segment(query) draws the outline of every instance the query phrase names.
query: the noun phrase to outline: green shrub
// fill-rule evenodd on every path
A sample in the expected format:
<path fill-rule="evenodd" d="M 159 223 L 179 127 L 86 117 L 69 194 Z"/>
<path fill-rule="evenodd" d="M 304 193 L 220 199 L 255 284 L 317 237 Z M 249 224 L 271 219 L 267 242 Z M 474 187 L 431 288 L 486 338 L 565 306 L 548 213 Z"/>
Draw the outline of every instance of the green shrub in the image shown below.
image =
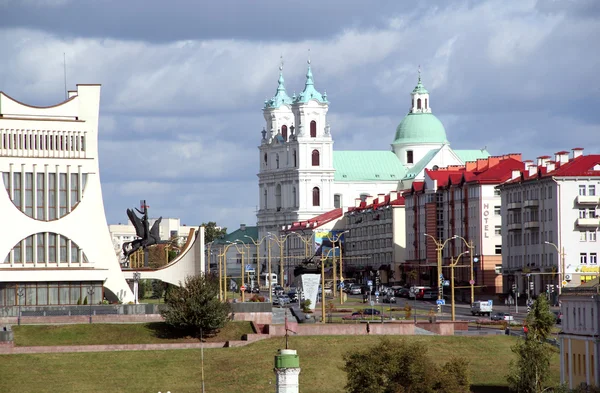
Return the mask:
<path fill-rule="evenodd" d="M 83 304 L 84 305 L 88 305 L 88 299 L 87 295 L 84 299 Z"/>

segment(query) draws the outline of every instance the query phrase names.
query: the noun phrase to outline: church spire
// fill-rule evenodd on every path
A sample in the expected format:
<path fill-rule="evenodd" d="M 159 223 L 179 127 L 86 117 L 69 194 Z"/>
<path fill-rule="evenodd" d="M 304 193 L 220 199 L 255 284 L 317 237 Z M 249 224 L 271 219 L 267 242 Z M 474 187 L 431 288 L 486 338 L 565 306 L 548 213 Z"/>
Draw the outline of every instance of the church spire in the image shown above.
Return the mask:
<path fill-rule="evenodd" d="M 309 55 L 307 60 L 308 68 L 307 66 L 306 80 L 304 89 L 296 98 L 294 102 L 299 103 L 306 103 L 311 100 L 316 100 L 321 103 L 328 103 L 326 93 L 324 96 L 316 90 L 314 86 L 314 81 L 312 72 L 311 68 L 310 51 L 309 49 Z"/>
<path fill-rule="evenodd" d="M 411 93 L 412 99 L 411 108 L 410 113 L 431 113 L 431 109 L 429 105 L 429 93 L 426 89 L 422 83 L 421 76 L 421 68 L 419 64 L 418 73 L 418 80 L 417 84 Z"/>
<path fill-rule="evenodd" d="M 265 108 L 278 108 L 282 105 L 286 104 L 288 105 L 292 104 L 293 100 L 287 95 L 284 84 L 283 69 L 284 64 L 283 60 L 283 56 L 280 56 L 279 74 L 278 85 L 276 92 L 272 99 L 265 101 Z"/>

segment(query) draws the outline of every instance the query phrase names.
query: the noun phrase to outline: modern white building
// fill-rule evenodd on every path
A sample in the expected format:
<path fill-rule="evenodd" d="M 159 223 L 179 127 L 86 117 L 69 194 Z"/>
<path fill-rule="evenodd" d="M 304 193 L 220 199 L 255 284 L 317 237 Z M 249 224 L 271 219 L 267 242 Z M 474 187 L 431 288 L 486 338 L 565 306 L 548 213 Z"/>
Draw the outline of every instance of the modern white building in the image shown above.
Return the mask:
<path fill-rule="evenodd" d="M 326 93 L 321 94 L 315 87 L 311 66 L 309 62 L 304 89 L 299 95 L 290 97 L 286 92 L 281 66 L 277 90 L 273 98 L 265 102 L 263 113 L 266 123 L 259 148 L 259 209 L 257 215 L 258 237 L 262 240 L 269 232 L 276 235 L 282 227 L 305 221 L 337 208 L 347 209 L 354 206 L 355 199 L 387 193 L 391 190 L 409 189 L 413 181 L 423 178 L 425 169 L 435 166 L 455 165 L 489 156 L 486 150 L 451 150 L 443 125 L 432 113 L 429 93 L 424 87 L 419 76 L 418 83 L 412 92 L 409 111 L 397 128 L 391 149 L 378 151 L 334 151 L 332 131 L 327 119 L 329 104 Z M 266 256 L 266 241 L 261 247 L 261 257 Z"/>
<path fill-rule="evenodd" d="M 538 156 L 537 163 L 527 162 L 524 171 L 516 171 L 511 181 L 499 186 L 502 197 L 502 232 L 503 242 L 502 263 L 505 285 L 515 283 L 523 294 L 530 287 L 532 295 L 547 291 L 551 284 L 555 294 L 559 292 L 561 287 L 573 287 L 597 277 L 599 273 L 598 256 L 600 252 L 600 244 L 598 240 L 600 193 L 600 155 L 583 155 L 583 148 L 573 148 L 571 153 L 564 151 L 556 153 L 553 162 L 550 156 Z"/>
<path fill-rule="evenodd" d="M 112 301 L 133 301 L 133 295 L 122 273 L 114 251 L 105 217 L 98 163 L 98 124 L 101 85 L 77 85 L 77 91 L 70 91 L 66 101 L 52 107 L 36 107 L 24 104 L 0 92 L 0 166 L 5 192 L 0 193 L 0 207 L 5 225 L 0 227 L 0 252 L 4 261 L 0 266 L 0 306 L 20 304 L 36 305 L 75 304 L 87 297 L 91 303 L 97 303 L 105 297 Z M 91 295 L 86 291 L 90 288 L 94 289 Z"/>

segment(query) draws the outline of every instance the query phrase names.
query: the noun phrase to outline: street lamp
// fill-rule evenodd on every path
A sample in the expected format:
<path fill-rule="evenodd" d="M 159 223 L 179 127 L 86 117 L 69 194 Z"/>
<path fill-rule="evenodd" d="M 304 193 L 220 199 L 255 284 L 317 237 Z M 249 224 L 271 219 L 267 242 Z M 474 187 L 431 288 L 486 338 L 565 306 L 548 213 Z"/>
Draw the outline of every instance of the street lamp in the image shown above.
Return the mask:
<path fill-rule="evenodd" d="M 268 232 L 268 236 L 269 234 L 273 240 L 278 244 L 280 252 L 280 286 L 284 288 L 284 246 L 285 242 L 287 239 L 292 233 L 292 232 L 284 236 L 281 236 L 281 239 L 277 236 L 270 232 Z"/>
<path fill-rule="evenodd" d="M 260 246 L 263 241 L 269 236 L 267 235 L 263 236 L 259 241 L 255 241 L 255 239 L 248 235 L 243 236 L 251 240 L 251 242 L 255 245 L 256 249 L 256 270 L 256 274 L 258 278 L 259 282 L 259 288 L 260 286 L 260 259 L 259 254 L 260 256 Z"/>
<path fill-rule="evenodd" d="M 300 234 L 296 232 L 291 232 L 290 235 L 294 235 L 298 236 L 300 240 L 304 243 L 305 253 L 305 258 L 308 259 L 310 255 L 309 256 L 310 244 L 312 241 L 312 235 L 307 239 L 306 239 Z"/>
<path fill-rule="evenodd" d="M 223 297 L 222 299 L 223 301 L 227 301 L 227 281 L 226 283 L 227 277 L 227 253 L 228 249 L 235 243 L 227 242 L 231 244 L 226 245 L 222 254 L 221 253 L 223 268 L 223 285 L 222 289 L 223 293 Z M 219 279 L 221 283 L 221 269 L 219 269 L 219 274 L 220 276 Z"/>
<path fill-rule="evenodd" d="M 335 249 L 331 248 L 327 252 L 323 258 L 323 254 L 321 257 L 321 303 L 322 319 L 322 323 L 326 323 L 325 316 L 325 277 L 324 264 L 329 255 L 329 253 L 333 250 Z"/>
<path fill-rule="evenodd" d="M 463 237 L 461 236 L 455 235 L 455 238 L 458 238 L 462 240 L 467 248 L 469 249 L 470 259 L 470 279 L 469 283 L 471 288 L 471 306 L 474 302 L 474 286 L 475 282 L 474 275 L 474 261 L 474 251 L 473 253 L 474 247 L 473 242 L 472 240 L 468 241 Z"/>
<path fill-rule="evenodd" d="M 90 307 L 89 308 L 89 322 L 91 325 L 92 321 L 92 301 L 93 303 L 92 297 L 95 291 L 93 286 L 91 284 L 90 287 L 87 288 L 87 292 L 89 301 L 88 302 Z"/>
<path fill-rule="evenodd" d="M 241 266 L 242 264 L 241 271 L 241 288 L 240 286 L 241 292 L 241 301 L 245 303 L 245 284 L 244 286 L 245 267 L 244 254 L 243 245 L 241 252 L 236 243 L 228 241 L 228 243 L 230 243 L 234 245 L 238 253 L 241 253 Z M 237 242 L 242 242 L 238 239 L 234 240 Z"/>
<path fill-rule="evenodd" d="M 455 319 L 455 306 L 454 273 L 454 268 L 457 264 L 462 256 L 466 254 L 471 252 L 467 250 L 458 255 L 454 262 L 450 264 L 451 274 L 450 282 L 451 286 L 451 319 L 454 323 Z"/>
<path fill-rule="evenodd" d="M 558 289 L 558 294 L 560 295 L 562 291 L 563 283 L 563 278 L 565 266 L 565 257 L 564 246 L 560 247 L 554 243 L 548 241 L 544 241 L 544 244 L 547 244 L 553 246 L 556 250 L 559 255 L 560 261 L 558 265 L 558 275 L 560 283 L 559 282 Z"/>
<path fill-rule="evenodd" d="M 341 238 L 343 234 L 351 232 L 347 230 L 337 234 L 333 240 L 328 234 L 328 238 L 332 243 L 334 250 L 336 247 L 335 243 L 339 242 L 340 243 L 338 247 L 340 251 L 340 269 L 339 273 L 340 277 L 340 283 L 344 282 L 343 277 L 343 262 L 342 255 L 343 253 L 341 245 Z M 336 271 L 335 256 L 334 252 L 333 261 L 333 293 L 334 299 L 337 293 L 336 278 Z M 343 297 L 343 292 L 340 287 L 340 304 L 344 304 Z"/>
<path fill-rule="evenodd" d="M 442 252 L 448 241 L 456 238 L 456 235 L 449 238 L 442 242 L 441 239 L 439 242 L 434 236 L 424 233 L 424 236 L 430 237 L 434 242 L 436 246 L 437 256 L 438 278 L 438 300 L 442 300 L 442 295 L 441 291 L 442 285 L 441 279 L 442 275 Z M 438 304 L 438 312 L 441 312 L 441 305 Z"/>
<path fill-rule="evenodd" d="M 18 324 L 20 327 L 21 323 L 21 316 L 22 312 L 21 310 L 22 304 L 22 298 L 24 297 L 25 291 L 24 293 L 24 289 L 25 288 L 19 287 L 17 291 L 19 305 L 18 316 Z"/>

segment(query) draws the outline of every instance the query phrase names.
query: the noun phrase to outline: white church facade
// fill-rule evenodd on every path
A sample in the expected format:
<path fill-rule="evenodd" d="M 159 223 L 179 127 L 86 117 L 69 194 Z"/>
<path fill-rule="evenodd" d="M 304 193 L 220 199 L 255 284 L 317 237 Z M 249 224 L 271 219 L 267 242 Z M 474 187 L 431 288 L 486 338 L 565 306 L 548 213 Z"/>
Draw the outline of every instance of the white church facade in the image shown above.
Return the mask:
<path fill-rule="evenodd" d="M 263 112 L 266 123 L 259 148 L 259 208 L 257 213 L 258 239 L 269 235 L 278 236 L 282 227 L 289 226 L 295 222 L 303 221 L 337 208 L 345 209 L 355 206 L 355 199 L 409 189 L 413 181 L 424 178 L 424 171 L 435 166 L 444 167 L 488 157 L 489 153 L 485 150 L 452 150 L 448 141 L 443 124 L 432 114 L 429 92 L 424 88 L 419 74 L 418 82 L 411 94 L 411 104 L 408 113 L 398 126 L 390 149 L 377 151 L 334 151 L 332 131 L 327 119 L 329 104 L 326 93 L 321 94 L 315 87 L 311 66 L 309 61 L 304 90 L 297 96 L 288 97 L 284 83 L 283 70 L 281 66 L 276 94 L 269 100 L 265 101 Z M 263 242 L 262 255 L 266 253 L 267 242 Z"/>

